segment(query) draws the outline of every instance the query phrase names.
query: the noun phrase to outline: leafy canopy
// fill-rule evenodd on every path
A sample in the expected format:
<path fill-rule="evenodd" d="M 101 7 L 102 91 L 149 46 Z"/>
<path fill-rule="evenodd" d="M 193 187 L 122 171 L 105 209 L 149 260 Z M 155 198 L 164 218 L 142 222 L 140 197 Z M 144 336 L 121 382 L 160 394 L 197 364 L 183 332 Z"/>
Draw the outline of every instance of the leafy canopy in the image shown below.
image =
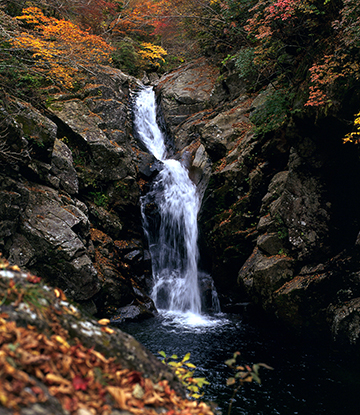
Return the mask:
<path fill-rule="evenodd" d="M 68 88 L 74 87 L 74 78 L 79 70 L 79 68 L 85 68 L 95 64 L 110 63 L 111 59 L 110 54 L 113 48 L 97 35 L 93 35 L 86 31 L 81 30 L 77 25 L 69 21 L 45 16 L 39 8 L 35 7 L 30 7 L 23 10 L 23 14 L 15 18 L 24 23 L 24 30 L 17 36 L 12 39 L 11 43 L 13 47 L 29 52 L 37 69 L 48 77 L 52 79 L 57 83 Z"/>

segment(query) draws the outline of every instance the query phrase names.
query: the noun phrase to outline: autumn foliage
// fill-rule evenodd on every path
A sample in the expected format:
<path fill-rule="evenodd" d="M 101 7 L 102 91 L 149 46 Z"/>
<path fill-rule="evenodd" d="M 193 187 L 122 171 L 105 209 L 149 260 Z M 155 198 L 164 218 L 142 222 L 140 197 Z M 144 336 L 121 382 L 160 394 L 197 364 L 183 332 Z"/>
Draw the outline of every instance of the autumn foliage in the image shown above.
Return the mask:
<path fill-rule="evenodd" d="M 76 25 L 68 21 L 45 16 L 39 8 L 35 7 L 24 9 L 22 15 L 15 18 L 23 22 L 25 27 L 33 29 L 25 31 L 25 30 L 11 41 L 13 47 L 21 49 L 30 53 L 37 69 L 58 83 L 68 88 L 73 87 L 76 75 L 80 68 L 88 67 L 96 63 L 109 63 L 111 59 L 110 54 L 112 47 L 105 42 L 101 37 L 94 35 L 82 30 Z"/>
<path fill-rule="evenodd" d="M 136 76 L 145 71 L 163 71 L 188 59 L 192 59 L 202 54 L 210 56 L 218 63 L 234 61 L 240 78 L 256 91 L 271 83 L 279 90 L 295 91 L 294 97 L 299 93 L 303 111 L 327 111 L 338 102 L 344 90 L 355 87 L 360 79 L 359 53 L 360 45 L 360 6 L 358 0 L 196 0 L 129 0 L 125 2 L 117 0 L 41 0 L 32 2 L 40 7 L 27 7 L 15 19 L 22 24 L 22 32 L 11 37 L 11 44 L 15 53 L 31 54 L 34 64 L 33 69 L 55 83 L 67 88 L 77 86 L 84 70 L 91 71 L 91 65 L 100 63 L 111 64 Z"/>
<path fill-rule="evenodd" d="M 108 358 L 93 348 L 85 347 L 77 338 L 71 337 L 62 324 L 70 316 L 80 317 L 78 309 L 69 304 L 63 292 L 58 289 L 43 291 L 39 278 L 30 274 L 22 274 L 17 266 L 10 267 L 6 261 L 0 259 L 0 269 L 13 274 L 13 277 L 0 278 L 0 406 L 18 412 L 24 407 L 37 403 L 45 403 L 52 397 L 59 401 L 64 409 L 75 415 L 82 408 L 98 415 L 109 415 L 115 408 L 139 415 L 143 414 L 156 415 L 160 407 L 163 413 L 171 415 L 186 415 L 195 414 L 212 415 L 210 408 L 203 403 L 183 399 L 171 389 L 167 380 L 162 380 L 156 383 L 135 370 L 124 369 L 113 357 Z M 42 328 L 41 332 L 36 324 L 19 326 L 10 316 L 19 306 L 36 315 L 36 320 Z M 108 320 L 103 319 L 98 322 L 98 329 L 103 333 L 105 342 L 107 336 L 115 335 L 115 330 L 107 326 Z"/>

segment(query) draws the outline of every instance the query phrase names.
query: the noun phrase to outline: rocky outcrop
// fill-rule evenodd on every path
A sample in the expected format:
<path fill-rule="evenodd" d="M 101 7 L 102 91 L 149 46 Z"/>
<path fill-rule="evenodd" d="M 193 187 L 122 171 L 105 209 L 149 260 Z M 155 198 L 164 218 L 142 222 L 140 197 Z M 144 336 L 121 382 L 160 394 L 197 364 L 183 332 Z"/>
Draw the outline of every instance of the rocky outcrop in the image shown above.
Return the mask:
<path fill-rule="evenodd" d="M 185 65 L 167 74 L 161 78 L 157 86 L 157 90 L 161 98 L 161 105 L 167 126 L 173 131 L 175 127 L 187 119 L 191 115 L 205 109 L 210 106 L 210 99 L 218 73 L 217 69 L 213 65 L 212 67 L 206 59 L 202 58 L 194 62 Z"/>
<path fill-rule="evenodd" d="M 206 59 L 200 59 L 163 76 L 157 83 L 156 92 L 169 130 L 173 139 L 173 154 L 186 165 L 203 201 L 199 217 L 200 231 L 201 267 L 212 274 L 224 310 L 236 311 L 240 303 L 249 298 L 260 307 L 300 333 L 313 329 L 353 344 L 358 344 L 359 298 L 359 195 L 355 191 L 360 181 L 360 165 L 357 153 L 340 142 L 346 128 L 336 114 L 316 121 L 303 115 L 301 119 L 293 116 L 277 130 L 257 135 L 253 133 L 252 117 L 263 110 L 270 87 L 257 97 L 246 92 L 246 86 L 238 80 L 233 70 L 220 74 Z M 76 95 L 53 94 L 47 101 L 48 107 L 40 111 L 29 104 L 13 99 L 4 99 L 0 114 L 4 137 L 0 145 L 0 248 L 6 257 L 62 287 L 70 297 L 76 298 L 91 312 L 112 317 L 114 321 L 151 316 L 156 311 L 146 293 L 149 289 L 150 261 L 141 229 L 139 196 L 162 167 L 132 139 L 129 88 L 138 85 L 136 80 L 110 68 L 94 68 L 92 80 Z"/>
<path fill-rule="evenodd" d="M 135 150 L 139 152 L 131 135 L 132 130 L 130 88 L 138 86 L 138 81 L 113 68 L 99 67 L 92 70 L 93 74 L 85 88 L 75 95 L 53 93 L 47 100 L 48 107 L 36 109 L 30 104 L 7 97 L 3 101 L 0 120 L 5 132 L 0 149 L 2 163 L 0 170 L 0 249 L 10 261 L 28 269 L 64 290 L 69 297 L 81 302 L 90 312 L 108 316 L 117 311 L 119 307 L 131 304 L 135 309 L 132 315 L 143 318 L 154 315 L 155 308 L 146 294 L 150 269 L 148 254 L 144 247 L 140 216 L 138 175 L 139 170 Z"/>

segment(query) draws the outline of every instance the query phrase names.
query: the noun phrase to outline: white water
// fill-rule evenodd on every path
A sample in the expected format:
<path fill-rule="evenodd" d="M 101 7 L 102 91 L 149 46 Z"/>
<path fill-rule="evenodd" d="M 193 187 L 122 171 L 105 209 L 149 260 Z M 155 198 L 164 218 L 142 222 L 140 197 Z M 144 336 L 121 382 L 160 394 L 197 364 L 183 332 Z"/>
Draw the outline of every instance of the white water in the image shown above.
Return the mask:
<path fill-rule="evenodd" d="M 146 147 L 157 159 L 163 163 L 163 168 L 158 175 L 151 191 L 142 198 L 143 217 L 145 230 L 147 234 L 152 261 L 152 267 L 154 282 L 152 297 L 157 308 L 174 312 L 187 312 L 196 316 L 201 313 L 201 301 L 198 280 L 198 256 L 197 239 L 198 235 L 197 216 L 200 205 L 199 197 L 196 191 L 196 187 L 190 179 L 186 168 L 177 160 L 166 158 L 166 152 L 165 139 L 156 122 L 156 114 L 155 95 L 152 88 L 144 88 L 137 94 L 134 113 L 135 117 L 134 122 L 135 128 L 139 137 Z M 144 213 L 147 204 L 153 204 L 156 208 L 160 218 L 155 224 L 150 224 Z"/>

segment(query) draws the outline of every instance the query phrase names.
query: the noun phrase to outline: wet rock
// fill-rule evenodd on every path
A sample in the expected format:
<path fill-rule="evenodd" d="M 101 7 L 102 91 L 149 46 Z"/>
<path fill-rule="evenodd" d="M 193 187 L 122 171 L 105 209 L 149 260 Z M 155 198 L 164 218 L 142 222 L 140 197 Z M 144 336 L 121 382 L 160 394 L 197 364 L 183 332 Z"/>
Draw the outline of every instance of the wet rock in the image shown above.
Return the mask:
<path fill-rule="evenodd" d="M 249 109 L 245 106 L 241 105 L 240 106 L 219 114 L 205 125 L 200 132 L 203 142 L 207 151 L 214 162 L 215 162 L 224 157 L 227 151 L 231 149 L 234 145 L 234 143 L 240 134 L 239 127 L 241 128 L 242 124 L 248 124 L 249 120 L 245 115 Z"/>
<path fill-rule="evenodd" d="M 118 216 L 114 214 L 109 212 L 105 209 L 100 206 L 98 206 L 93 203 L 89 202 L 89 211 L 90 217 L 93 223 L 100 227 L 114 239 L 118 239 L 122 233 L 123 225 L 120 220 Z"/>
<path fill-rule="evenodd" d="M 137 157 L 137 167 L 139 171 L 139 172 L 144 178 L 148 180 L 154 177 L 158 172 L 162 170 L 162 163 L 158 160 L 152 155 L 148 153 L 143 152 L 139 152 L 138 156 Z"/>
<path fill-rule="evenodd" d="M 279 252 L 283 247 L 283 245 L 279 238 L 279 235 L 276 233 L 272 233 L 268 234 L 264 234 L 258 237 L 257 242 L 257 246 L 263 251 L 267 254 L 271 255 L 275 255 L 279 253 Z"/>
<path fill-rule="evenodd" d="M 268 190 L 268 191 L 262 200 L 261 212 L 266 212 L 271 202 L 277 199 L 283 192 L 288 178 L 289 172 L 287 171 L 282 171 L 274 175 L 269 185 Z"/>
<path fill-rule="evenodd" d="M 16 105 L 18 108 L 18 112 L 15 118 L 17 124 L 21 129 L 21 131 L 32 146 L 32 159 L 44 162 L 50 162 L 53 145 L 55 141 L 57 132 L 57 125 L 48 118 L 43 115 L 30 104 L 18 101 Z"/>
<path fill-rule="evenodd" d="M 266 309 L 273 302 L 273 293 L 287 281 L 291 280 L 294 274 L 294 270 L 293 267 L 294 263 L 293 259 L 285 256 L 275 255 L 277 256 L 265 256 L 257 247 L 239 271 L 238 281 L 243 285 L 248 293 L 259 302 L 261 302 L 263 307 Z"/>
<path fill-rule="evenodd" d="M 111 143 L 104 132 L 99 126 L 103 121 L 100 116 L 90 111 L 86 104 L 79 100 L 70 100 L 66 101 L 61 101 L 60 107 L 53 107 L 52 111 L 60 119 L 80 137 L 82 138 L 82 145 L 88 146 L 92 156 L 93 161 L 98 171 L 98 176 L 104 180 L 118 180 L 125 177 L 130 173 L 135 174 L 132 162 L 131 155 L 123 145 Z"/>
<path fill-rule="evenodd" d="M 115 315 L 110 319 L 111 323 L 116 325 L 128 321 L 140 321 L 145 319 L 150 318 L 156 315 L 146 307 L 142 305 L 127 305 L 129 306 L 122 307 L 117 310 Z"/>
<path fill-rule="evenodd" d="M 78 193 L 79 187 L 78 179 L 76 171 L 73 165 L 73 159 L 71 151 L 65 143 L 57 139 L 56 138 L 54 144 L 51 162 L 51 172 L 59 181 L 59 185 L 63 189 L 68 193 L 72 195 Z"/>
<path fill-rule="evenodd" d="M 21 234 L 15 234 L 12 240 L 12 244 L 9 250 L 9 260 L 11 263 L 19 265 L 20 267 L 31 266 L 35 263 L 36 259 L 36 251 L 35 247 L 31 244 L 25 236 Z"/>
<path fill-rule="evenodd" d="M 27 194 L 25 189 L 21 192 L 16 191 L 15 182 L 11 183 L 15 185 L 11 189 L 6 187 L 2 190 L 0 190 L 0 214 L 1 218 L 0 227 L 0 238 L 8 237 L 14 234 L 16 229 L 19 218 L 24 209 L 26 205 L 26 198 Z M 5 179 L 2 184 L 5 185 Z"/>
<path fill-rule="evenodd" d="M 100 288 L 96 272 L 86 251 L 85 243 L 89 236 L 90 223 L 84 213 L 71 203 L 71 199 L 62 198 L 54 189 L 44 186 L 34 184 L 27 188 L 28 194 L 28 202 L 23 212 L 18 234 L 15 234 L 10 244 L 9 253 L 12 261 L 31 268 L 45 278 L 54 278 L 63 289 L 68 288 L 74 298 L 81 300 L 89 298 L 95 294 Z M 76 281 L 71 280 L 71 275 L 77 275 Z"/>
<path fill-rule="evenodd" d="M 344 342 L 350 342 L 351 346 L 359 343 L 360 331 L 360 298 L 355 298 L 340 305 L 330 305 L 328 309 L 328 318 L 332 325 L 332 332 L 335 339 Z"/>

